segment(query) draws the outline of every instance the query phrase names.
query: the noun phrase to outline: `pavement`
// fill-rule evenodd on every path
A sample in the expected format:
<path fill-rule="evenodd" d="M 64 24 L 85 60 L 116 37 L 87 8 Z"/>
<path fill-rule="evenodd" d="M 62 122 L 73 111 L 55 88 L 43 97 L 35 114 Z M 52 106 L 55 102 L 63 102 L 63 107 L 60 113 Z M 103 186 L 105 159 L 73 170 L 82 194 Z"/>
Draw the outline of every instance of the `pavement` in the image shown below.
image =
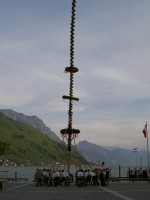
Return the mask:
<path fill-rule="evenodd" d="M 83 199 L 92 200 L 150 200 L 150 182 L 144 182 L 111 182 L 110 181 L 109 186 L 96 186 L 78 187 L 73 183 L 69 186 L 61 186 L 53 187 L 55 186 L 50 187 L 46 186 L 35 186 L 35 183 L 16 183 L 12 182 L 8 183 L 8 186 L 6 190 L 2 192 L 0 192 L 0 200 L 85 200 Z"/>

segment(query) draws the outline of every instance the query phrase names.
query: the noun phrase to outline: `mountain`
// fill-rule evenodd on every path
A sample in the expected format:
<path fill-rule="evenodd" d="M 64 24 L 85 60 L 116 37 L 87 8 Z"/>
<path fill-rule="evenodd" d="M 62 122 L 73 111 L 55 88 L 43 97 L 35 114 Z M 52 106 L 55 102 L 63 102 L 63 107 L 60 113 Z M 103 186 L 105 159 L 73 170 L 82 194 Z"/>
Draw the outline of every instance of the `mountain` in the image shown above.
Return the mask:
<path fill-rule="evenodd" d="M 18 165 L 22 165 L 20 164 L 27 165 L 45 165 L 55 161 L 61 161 L 61 162 L 65 160 L 64 151 L 64 145 L 53 140 L 51 138 L 32 127 L 21 122 L 14 121 L 1 113 L 0 114 L 0 140 L 10 145 L 10 150 L 7 155 L 3 155 L 0 159 L 0 164 L 4 163 L 9 165 L 10 164 L 14 163 Z"/>
<path fill-rule="evenodd" d="M 22 113 L 18 113 L 10 109 L 0 109 L 0 139 L 10 144 L 11 146 L 11 153 L 7 156 L 5 156 L 5 159 L 10 159 L 17 163 L 26 163 L 33 165 L 43 163 L 47 163 L 51 160 L 60 160 L 60 158 L 64 158 L 64 151 L 63 146 L 59 137 L 46 126 L 43 121 L 36 116 L 27 116 Z M 105 147 L 91 143 L 85 140 L 80 142 L 76 145 L 77 150 L 82 154 L 84 158 L 90 162 L 98 162 L 96 161 L 105 162 L 109 166 L 116 166 L 120 165 L 125 166 L 136 166 L 136 154 L 137 156 L 137 165 L 140 166 L 142 165 L 145 166 L 147 165 L 147 153 L 144 151 L 138 151 L 137 154 L 132 152 L 131 150 L 120 148 Z"/>
<path fill-rule="evenodd" d="M 103 162 L 108 166 L 116 166 L 120 165 L 125 166 L 136 166 L 136 155 L 135 151 L 134 154 L 131 150 L 120 148 L 114 147 L 116 148 L 106 147 L 105 147 L 91 143 L 85 140 L 80 142 L 77 145 L 77 149 L 81 154 L 84 158 L 91 162 L 95 162 L 100 161 L 101 163 Z M 147 153 L 144 151 L 138 151 L 137 154 L 137 166 L 147 166 Z"/>
<path fill-rule="evenodd" d="M 39 127 L 41 121 L 41 126 L 45 127 L 42 122 L 43 121 L 34 116 L 33 117 L 29 117 L 22 114 L 19 114 L 11 110 L 6 113 L 12 113 L 11 118 L 6 116 L 0 111 L 0 141 L 7 143 L 10 147 L 9 153 L 0 157 L 0 165 L 26 165 L 43 166 L 50 165 L 50 163 L 54 163 L 59 162 L 64 164 L 68 164 L 65 146 L 64 143 L 59 139 L 57 142 L 57 136 L 55 141 L 50 134 L 43 134 L 38 128 L 41 130 L 41 127 Z M 70 161 L 72 164 L 78 161 L 86 162 L 84 158 L 80 156 L 77 151 L 71 151 L 70 156 Z M 25 123 L 23 122 L 29 120 L 30 118 L 32 122 Z M 35 123 L 35 119 L 37 120 L 38 123 Z M 19 119 L 18 116 L 22 116 Z M 33 128 L 32 126 L 36 124 Z M 54 134 L 51 135 L 54 136 Z"/>
<path fill-rule="evenodd" d="M 61 142 L 60 138 L 53 132 L 51 130 L 48 126 L 47 128 L 43 121 L 36 116 L 35 115 L 31 116 L 24 115 L 23 113 L 19 113 L 14 111 L 10 109 L 0 109 L 0 113 L 4 114 L 4 115 L 13 120 L 17 122 L 20 122 L 28 125 L 36 129 L 49 137 L 57 142 Z"/>

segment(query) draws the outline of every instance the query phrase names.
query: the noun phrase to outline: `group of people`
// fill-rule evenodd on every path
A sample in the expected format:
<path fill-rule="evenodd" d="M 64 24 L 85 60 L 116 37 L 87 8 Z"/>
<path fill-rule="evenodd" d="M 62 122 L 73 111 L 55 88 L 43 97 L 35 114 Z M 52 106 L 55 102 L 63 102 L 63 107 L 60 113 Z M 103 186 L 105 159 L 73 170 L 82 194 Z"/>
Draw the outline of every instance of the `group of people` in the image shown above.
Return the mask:
<path fill-rule="evenodd" d="M 101 184 L 101 186 L 105 186 L 107 185 L 108 187 L 109 174 L 109 170 L 103 171 L 104 170 L 99 171 L 93 170 L 84 170 L 80 169 L 80 170 L 76 172 L 76 185 L 80 186 L 78 187 L 90 185 L 96 186 Z"/>
<path fill-rule="evenodd" d="M 91 185 L 96 186 L 101 184 L 101 186 L 108 186 L 109 174 L 109 170 L 104 170 L 99 171 L 93 170 L 81 170 L 83 169 L 78 170 L 75 174 L 75 176 L 72 174 L 67 170 L 59 170 L 37 169 L 35 175 L 35 180 L 36 186 L 40 186 L 44 185 L 49 186 L 55 186 L 55 187 L 59 185 L 62 186 L 62 185 L 66 186 L 70 186 L 68 185 L 75 180 L 77 186 L 81 187 L 82 186 L 86 186 Z"/>
<path fill-rule="evenodd" d="M 55 186 L 60 185 L 62 186 L 63 185 L 68 186 L 71 181 L 73 181 L 73 175 L 67 171 L 63 170 L 54 170 L 44 169 L 40 170 L 42 169 L 37 169 L 35 175 L 34 180 L 35 178 L 36 186 L 40 186 L 44 185 L 49 186 L 53 186 L 57 187 Z"/>

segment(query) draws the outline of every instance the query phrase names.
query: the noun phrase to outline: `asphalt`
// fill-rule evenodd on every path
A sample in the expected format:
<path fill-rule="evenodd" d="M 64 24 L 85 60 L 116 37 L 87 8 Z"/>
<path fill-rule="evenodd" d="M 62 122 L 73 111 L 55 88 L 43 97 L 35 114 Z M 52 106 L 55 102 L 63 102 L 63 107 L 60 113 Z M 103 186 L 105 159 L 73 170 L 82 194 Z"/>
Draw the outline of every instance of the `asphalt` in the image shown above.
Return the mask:
<path fill-rule="evenodd" d="M 145 200 L 150 200 L 150 182 L 112 182 L 107 186 L 96 186 L 78 187 L 73 183 L 69 186 L 59 186 L 55 187 L 39 186 L 35 186 L 35 183 L 13 183 L 9 182 L 6 190 L 2 192 L 0 192 L 0 200 L 85 200 L 83 199 L 92 200 Z"/>

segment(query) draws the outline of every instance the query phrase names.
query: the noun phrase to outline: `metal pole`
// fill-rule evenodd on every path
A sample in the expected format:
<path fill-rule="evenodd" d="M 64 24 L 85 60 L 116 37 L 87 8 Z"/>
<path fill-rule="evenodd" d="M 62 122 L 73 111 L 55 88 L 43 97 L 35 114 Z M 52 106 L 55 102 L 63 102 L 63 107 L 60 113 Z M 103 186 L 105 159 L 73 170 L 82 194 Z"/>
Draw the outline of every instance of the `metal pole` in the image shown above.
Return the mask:
<path fill-rule="evenodd" d="M 17 181 L 17 172 L 15 172 L 15 181 Z"/>
<path fill-rule="evenodd" d="M 121 176 L 121 165 L 119 165 L 119 179 Z"/>
<path fill-rule="evenodd" d="M 136 152 L 136 170 L 137 168 L 137 150 Z"/>

